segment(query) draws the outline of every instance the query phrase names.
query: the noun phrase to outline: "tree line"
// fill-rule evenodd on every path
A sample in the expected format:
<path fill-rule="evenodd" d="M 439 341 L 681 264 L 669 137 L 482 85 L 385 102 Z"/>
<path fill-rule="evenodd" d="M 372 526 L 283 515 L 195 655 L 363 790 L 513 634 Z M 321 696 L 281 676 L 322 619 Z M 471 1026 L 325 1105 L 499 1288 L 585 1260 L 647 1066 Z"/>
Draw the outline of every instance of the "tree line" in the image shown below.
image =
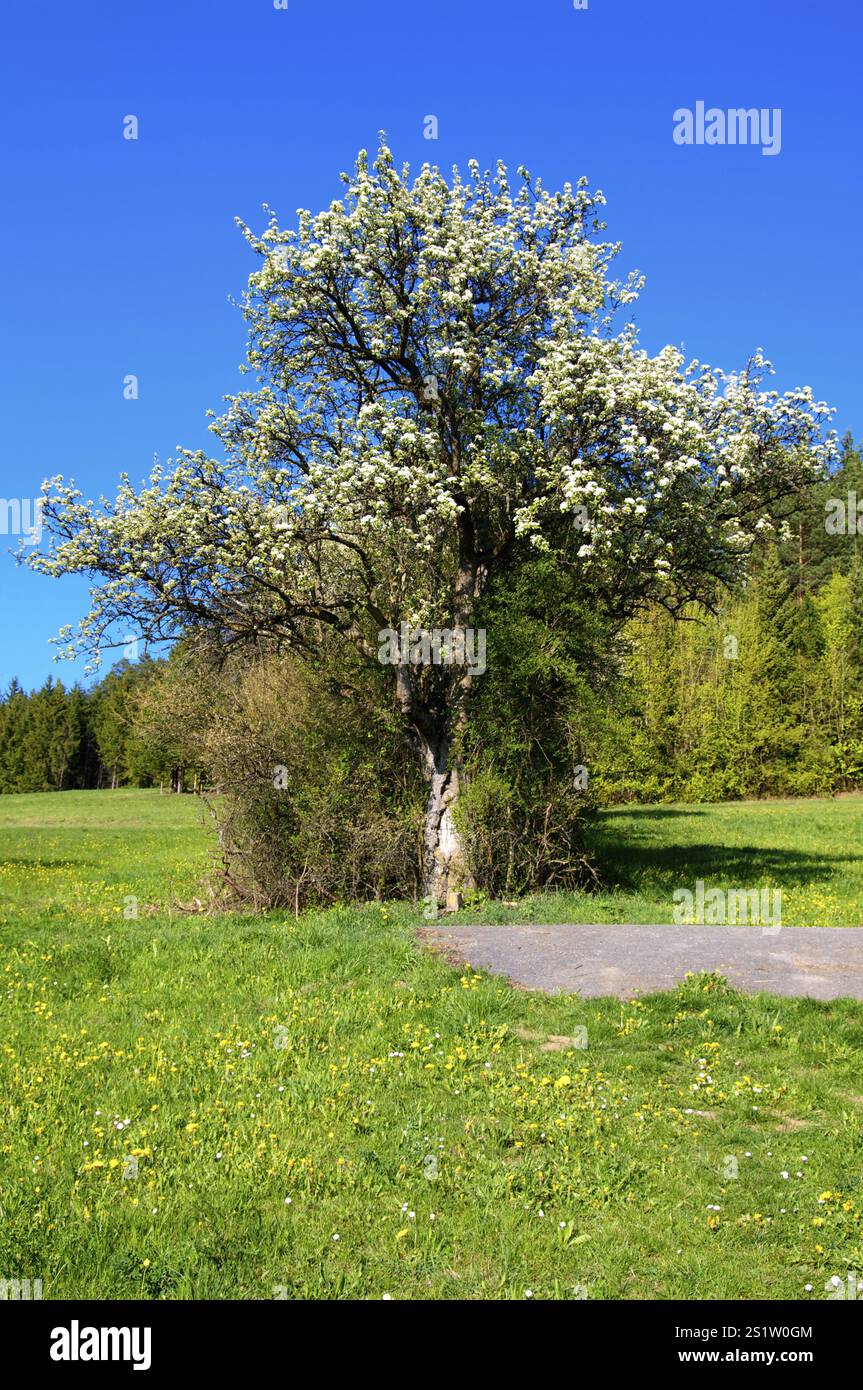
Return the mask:
<path fill-rule="evenodd" d="M 145 657 L 139 662 L 122 661 L 98 683 L 87 689 L 49 677 L 42 686 L 27 693 L 14 678 L 0 701 L 0 794 L 162 785 L 183 791 L 184 769 L 169 741 L 151 737 L 140 722 L 143 692 L 154 685 L 165 663 Z"/>
<path fill-rule="evenodd" d="M 595 732 L 595 792 L 600 800 L 723 800 L 744 797 L 826 794 L 863 787 L 863 529 L 828 530 L 825 523 L 841 499 L 853 511 L 855 497 L 863 504 L 863 472 L 860 449 L 846 436 L 838 473 L 812 489 L 784 541 L 757 551 L 744 582 L 735 590 L 718 595 L 714 611 L 690 609 L 679 622 L 659 607 L 643 614 L 626 630 L 620 680 Z"/>

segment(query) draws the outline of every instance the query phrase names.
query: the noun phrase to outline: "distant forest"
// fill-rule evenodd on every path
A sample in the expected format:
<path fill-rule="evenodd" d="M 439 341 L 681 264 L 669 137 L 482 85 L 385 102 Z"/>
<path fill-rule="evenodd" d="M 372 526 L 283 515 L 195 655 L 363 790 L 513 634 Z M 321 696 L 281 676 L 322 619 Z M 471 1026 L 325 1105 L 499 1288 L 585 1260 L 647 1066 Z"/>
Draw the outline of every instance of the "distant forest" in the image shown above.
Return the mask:
<path fill-rule="evenodd" d="M 99 683 L 86 690 L 77 685 L 67 689 L 63 682 L 49 677 L 41 688 L 28 693 L 14 679 L 0 703 L 0 793 L 109 788 L 125 785 L 144 787 L 165 784 L 178 791 L 186 790 L 184 773 L 171 746 L 148 737 L 141 724 L 141 703 L 144 692 L 154 685 L 167 662 L 145 658 L 137 662 L 120 661 Z"/>

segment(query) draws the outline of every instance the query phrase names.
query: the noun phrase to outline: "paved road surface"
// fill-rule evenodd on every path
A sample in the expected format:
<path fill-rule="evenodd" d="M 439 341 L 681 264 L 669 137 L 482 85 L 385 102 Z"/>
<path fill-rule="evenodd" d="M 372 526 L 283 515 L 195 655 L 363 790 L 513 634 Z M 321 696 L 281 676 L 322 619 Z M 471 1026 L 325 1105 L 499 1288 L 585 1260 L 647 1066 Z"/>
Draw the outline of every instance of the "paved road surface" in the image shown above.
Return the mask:
<path fill-rule="evenodd" d="M 430 946 L 445 950 L 450 957 L 508 977 L 514 984 L 548 992 L 574 992 L 586 997 L 605 995 L 624 997 L 673 988 L 687 972 L 718 971 L 741 991 L 830 999 L 846 996 L 863 999 L 863 928 L 783 928 L 774 934 L 749 927 L 695 927 L 639 925 L 455 926 L 422 930 L 420 935 Z"/>

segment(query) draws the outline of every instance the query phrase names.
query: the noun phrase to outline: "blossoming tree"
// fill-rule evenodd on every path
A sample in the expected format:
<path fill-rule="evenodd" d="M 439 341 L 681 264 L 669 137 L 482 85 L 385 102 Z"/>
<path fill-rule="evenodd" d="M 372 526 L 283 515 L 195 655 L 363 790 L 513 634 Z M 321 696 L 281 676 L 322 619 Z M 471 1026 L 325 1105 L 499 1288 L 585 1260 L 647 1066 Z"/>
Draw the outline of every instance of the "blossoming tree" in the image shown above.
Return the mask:
<path fill-rule="evenodd" d="M 151 642 L 196 630 L 227 645 L 253 641 L 313 659 L 325 632 L 375 662 L 383 630 L 470 628 L 488 585 L 530 551 L 553 552 L 579 589 L 615 621 L 649 600 L 675 611 L 738 576 L 755 536 L 823 467 L 832 447 L 823 405 L 805 388 L 781 395 L 760 385 L 768 365 L 759 352 L 741 372 L 729 376 L 667 348 L 651 357 L 622 313 L 639 292 L 639 278 L 611 279 L 615 246 L 601 240 L 603 195 L 589 192 L 584 181 L 551 194 L 521 170 L 515 192 L 501 164 L 492 176 L 471 163 L 468 182 L 425 165 L 413 180 L 383 145 L 372 163 L 361 153 L 343 197 L 317 216 L 301 211 L 296 229 L 283 230 L 273 215 L 261 236 L 242 228 L 259 261 L 245 298 L 252 388 L 228 397 L 228 411 L 211 425 L 223 446 L 220 458 L 184 451 L 138 491 L 124 474 L 116 500 L 93 505 L 59 476 L 44 485 L 43 519 L 51 544 L 25 558 L 37 571 L 94 574 L 93 605 L 76 638 L 64 628 L 63 648 L 99 651 L 133 621 Z M 454 751 L 469 714 L 471 683 L 480 677 L 468 664 L 407 658 L 392 667 L 392 694 L 429 779 L 424 870 L 427 891 L 441 901 L 467 874 L 452 813 L 462 774 Z"/>

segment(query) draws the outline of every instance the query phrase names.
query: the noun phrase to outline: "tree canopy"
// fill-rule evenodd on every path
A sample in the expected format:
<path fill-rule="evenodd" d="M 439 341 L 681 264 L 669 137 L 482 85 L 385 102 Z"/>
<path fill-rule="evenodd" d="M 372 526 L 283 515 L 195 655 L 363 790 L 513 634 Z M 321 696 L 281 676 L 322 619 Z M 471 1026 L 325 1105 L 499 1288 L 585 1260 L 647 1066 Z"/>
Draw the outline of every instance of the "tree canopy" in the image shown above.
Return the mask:
<path fill-rule="evenodd" d="M 770 366 L 759 350 L 742 369 L 728 374 L 668 347 L 651 356 L 625 315 L 642 286 L 639 275 L 611 278 L 617 246 L 601 239 L 603 196 L 581 181 L 552 194 L 521 169 L 514 189 L 502 163 L 490 174 L 471 164 L 467 181 L 426 165 L 413 180 L 382 144 L 373 163 L 362 152 L 341 198 L 316 215 L 301 210 L 295 228 L 283 229 L 273 213 L 261 234 L 242 228 L 259 262 L 245 296 L 252 387 L 227 397 L 227 411 L 212 423 L 224 457 L 184 450 L 139 490 L 123 475 L 116 500 L 95 506 L 60 476 L 45 485 L 43 520 L 51 545 L 26 557 L 33 568 L 55 575 L 83 571 L 97 576 L 93 605 L 76 639 L 65 629 L 63 643 L 99 651 L 120 621 L 151 641 L 199 631 L 221 646 L 290 647 L 314 661 L 324 641 L 345 642 L 367 662 L 376 662 L 381 629 L 459 629 L 471 625 L 489 588 L 537 553 L 552 556 L 574 592 L 619 624 L 649 600 L 675 613 L 739 578 L 754 542 L 826 468 L 835 450 L 826 407 L 806 386 L 781 394 L 763 385 Z M 392 694 L 421 755 L 430 785 L 425 847 L 428 890 L 439 898 L 463 872 L 451 811 L 460 789 L 457 746 L 467 724 L 474 673 L 467 664 L 404 660 L 393 668 Z"/>

